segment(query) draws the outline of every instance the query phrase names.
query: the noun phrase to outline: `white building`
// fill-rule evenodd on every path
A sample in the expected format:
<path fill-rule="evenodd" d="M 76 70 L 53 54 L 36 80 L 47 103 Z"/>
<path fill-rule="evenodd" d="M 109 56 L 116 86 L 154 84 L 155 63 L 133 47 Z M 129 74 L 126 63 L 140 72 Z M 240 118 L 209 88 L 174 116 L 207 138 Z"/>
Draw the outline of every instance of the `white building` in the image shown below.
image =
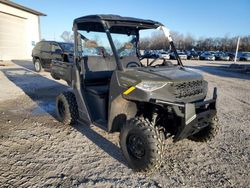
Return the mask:
<path fill-rule="evenodd" d="M 42 13 L 23 6 L 12 2 L 7 0 L 0 0 L 0 60 L 24 59 L 30 59 L 31 57 L 32 50 L 34 46 L 40 39 L 40 21 L 39 16 L 47 16 Z"/>

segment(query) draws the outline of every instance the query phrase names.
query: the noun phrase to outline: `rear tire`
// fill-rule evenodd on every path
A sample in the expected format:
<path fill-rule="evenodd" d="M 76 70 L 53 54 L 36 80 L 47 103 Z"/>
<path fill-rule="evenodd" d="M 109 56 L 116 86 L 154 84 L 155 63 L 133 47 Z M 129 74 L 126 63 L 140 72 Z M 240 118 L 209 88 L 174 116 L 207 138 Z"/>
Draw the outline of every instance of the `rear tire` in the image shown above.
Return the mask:
<path fill-rule="evenodd" d="M 73 93 L 68 91 L 69 92 L 65 92 L 59 95 L 56 100 L 56 113 L 59 121 L 65 124 L 70 125 L 74 124 L 77 122 L 78 116 L 78 108 L 75 96 Z"/>
<path fill-rule="evenodd" d="M 136 171 L 152 171 L 158 169 L 161 165 L 163 161 L 163 155 L 165 143 L 164 142 L 164 134 L 156 127 L 150 122 L 146 119 L 137 117 L 129 120 L 122 129 L 120 135 L 120 144 L 122 152 L 128 163 L 131 168 Z"/>
<path fill-rule="evenodd" d="M 41 63 L 41 62 L 38 58 L 34 60 L 34 68 L 36 72 L 42 72 L 43 70 Z"/>
<path fill-rule="evenodd" d="M 211 140 L 217 135 L 219 128 L 218 119 L 216 115 L 209 124 L 209 125 L 197 133 L 188 137 L 190 140 L 198 142 L 206 142 Z"/>

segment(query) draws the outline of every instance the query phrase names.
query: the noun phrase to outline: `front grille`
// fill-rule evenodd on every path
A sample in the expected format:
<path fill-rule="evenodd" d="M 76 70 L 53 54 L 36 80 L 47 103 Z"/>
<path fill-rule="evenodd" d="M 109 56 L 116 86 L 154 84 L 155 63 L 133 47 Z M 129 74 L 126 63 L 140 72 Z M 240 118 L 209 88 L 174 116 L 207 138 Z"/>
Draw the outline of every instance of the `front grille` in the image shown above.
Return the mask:
<path fill-rule="evenodd" d="M 174 89 L 174 94 L 176 98 L 180 99 L 185 98 L 192 97 L 200 95 L 202 95 L 204 91 L 204 87 L 203 82 L 202 80 L 197 80 L 193 81 L 183 82 L 176 83 L 173 85 Z"/>

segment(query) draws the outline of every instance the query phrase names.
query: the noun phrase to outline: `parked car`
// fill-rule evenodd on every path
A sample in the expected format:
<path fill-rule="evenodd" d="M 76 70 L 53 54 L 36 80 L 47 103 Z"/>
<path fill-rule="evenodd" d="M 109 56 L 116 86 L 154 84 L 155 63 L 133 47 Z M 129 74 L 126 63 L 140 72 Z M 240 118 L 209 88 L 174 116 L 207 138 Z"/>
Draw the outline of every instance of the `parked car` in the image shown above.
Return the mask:
<path fill-rule="evenodd" d="M 69 43 L 52 41 L 41 41 L 36 44 L 32 51 L 32 56 L 33 60 L 34 68 L 36 72 L 40 72 L 44 69 L 50 69 L 52 60 L 58 60 L 66 62 L 73 62 L 73 55 L 74 47 L 73 43 Z"/>
<path fill-rule="evenodd" d="M 161 58 L 168 60 L 170 59 L 170 54 L 166 52 L 160 52 Z"/>
<path fill-rule="evenodd" d="M 240 57 L 240 59 L 239 57 L 240 61 L 250 61 L 250 52 L 243 52 Z"/>
<path fill-rule="evenodd" d="M 199 58 L 199 54 L 195 51 L 187 51 L 187 59 L 189 59 L 198 60 Z"/>
<path fill-rule="evenodd" d="M 145 50 L 144 54 L 141 56 L 144 58 L 153 58 L 153 59 L 161 57 L 160 56 L 160 54 L 154 50 L 146 50 L 148 51 Z"/>
<path fill-rule="evenodd" d="M 226 52 L 226 53 L 229 57 L 230 62 L 231 61 L 234 61 L 235 59 L 235 53 L 233 52 Z M 241 54 L 242 53 L 238 52 L 236 60 L 239 60 L 241 55 Z"/>
<path fill-rule="evenodd" d="M 215 53 L 215 60 L 218 60 L 229 61 L 230 58 L 226 53 L 222 52 L 219 52 Z"/>
<path fill-rule="evenodd" d="M 199 59 L 202 60 L 210 60 L 214 61 L 215 59 L 215 57 L 212 53 L 208 52 L 204 52 L 200 55 Z"/>
<path fill-rule="evenodd" d="M 229 60 L 232 61 L 233 61 L 235 57 L 235 53 L 231 52 L 227 52 L 225 53 L 229 56 Z"/>
<path fill-rule="evenodd" d="M 183 52 L 178 51 L 179 52 L 177 52 L 179 57 L 181 58 L 179 59 L 187 60 L 187 54 L 186 54 Z M 175 60 L 176 58 L 175 54 L 174 53 L 173 51 L 171 54 L 170 52 L 170 59 L 171 59 Z"/>

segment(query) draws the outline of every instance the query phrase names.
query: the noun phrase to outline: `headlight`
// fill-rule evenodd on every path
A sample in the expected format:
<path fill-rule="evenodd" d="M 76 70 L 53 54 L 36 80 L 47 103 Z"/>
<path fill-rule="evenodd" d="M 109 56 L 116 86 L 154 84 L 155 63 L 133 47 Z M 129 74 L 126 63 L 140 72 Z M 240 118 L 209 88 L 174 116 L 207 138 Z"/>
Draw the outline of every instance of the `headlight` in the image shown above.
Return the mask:
<path fill-rule="evenodd" d="M 171 82 L 156 82 L 144 81 L 142 82 L 141 82 L 135 86 L 136 88 L 146 91 L 152 91 L 162 88 L 166 85 L 170 83 Z"/>

